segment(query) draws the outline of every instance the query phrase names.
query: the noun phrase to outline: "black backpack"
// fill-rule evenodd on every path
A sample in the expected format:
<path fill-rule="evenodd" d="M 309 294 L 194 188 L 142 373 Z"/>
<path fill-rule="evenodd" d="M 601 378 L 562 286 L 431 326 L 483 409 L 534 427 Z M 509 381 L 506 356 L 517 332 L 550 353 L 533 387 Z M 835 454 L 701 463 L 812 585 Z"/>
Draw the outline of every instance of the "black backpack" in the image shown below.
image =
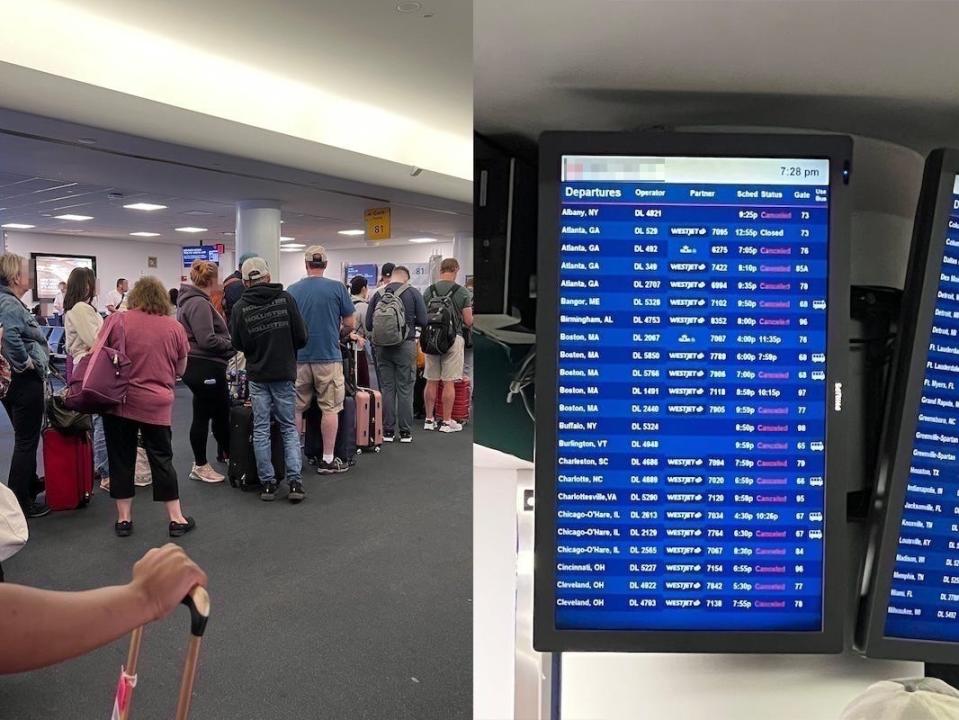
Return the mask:
<path fill-rule="evenodd" d="M 444 295 L 437 294 L 435 285 L 431 286 L 432 295 L 427 305 L 427 323 L 420 336 L 420 342 L 423 352 L 428 355 L 444 355 L 452 348 L 458 335 L 461 331 L 461 317 L 453 302 L 453 296 L 461 286 L 454 283 L 448 292 Z"/>

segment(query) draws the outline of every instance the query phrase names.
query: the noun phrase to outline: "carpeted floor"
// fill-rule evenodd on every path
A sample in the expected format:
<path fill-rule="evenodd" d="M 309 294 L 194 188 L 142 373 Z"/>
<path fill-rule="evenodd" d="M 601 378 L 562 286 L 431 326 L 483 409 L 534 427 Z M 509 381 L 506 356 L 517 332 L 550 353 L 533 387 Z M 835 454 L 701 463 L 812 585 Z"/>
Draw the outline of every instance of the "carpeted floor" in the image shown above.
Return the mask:
<path fill-rule="evenodd" d="M 416 430 L 413 445 L 388 444 L 380 455 L 362 455 L 353 471 L 330 479 L 305 472 L 306 501 L 295 507 L 282 498 L 270 505 L 223 484 L 211 486 L 189 480 L 189 391 L 180 388 L 175 411 L 174 445 L 184 510 L 195 517 L 199 527 L 181 543 L 209 574 L 213 611 L 204 644 L 191 716 L 208 720 L 259 720 L 297 718 L 420 720 L 466 718 L 471 716 L 471 431 L 448 436 Z M 135 535 L 124 540 L 113 536 L 114 509 L 107 495 L 97 494 L 88 508 L 31 521 L 29 546 L 3 565 L 8 581 L 55 589 L 81 589 L 127 581 L 132 564 L 149 548 L 169 541 L 162 505 L 152 503 L 149 488 L 140 490 L 134 505 Z M 126 638 L 87 656 L 41 671 L 0 678 L 0 720 L 94 719 L 109 717 L 117 676 L 127 650 Z M 132 718 L 172 717 L 188 633 L 188 613 L 182 608 L 165 621 L 149 627 L 144 638 Z M 7 471 L 13 437 L 5 414 L 0 411 L 0 474 Z"/>

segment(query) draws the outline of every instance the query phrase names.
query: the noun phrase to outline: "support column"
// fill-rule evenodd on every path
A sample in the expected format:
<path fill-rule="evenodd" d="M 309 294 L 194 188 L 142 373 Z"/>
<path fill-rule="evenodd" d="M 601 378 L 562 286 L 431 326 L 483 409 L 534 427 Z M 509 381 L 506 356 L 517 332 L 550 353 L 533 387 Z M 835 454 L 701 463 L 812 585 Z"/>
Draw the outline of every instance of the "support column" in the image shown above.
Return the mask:
<path fill-rule="evenodd" d="M 237 261 L 244 253 L 254 253 L 266 261 L 270 268 L 273 281 L 279 282 L 280 266 L 281 202 L 272 200 L 241 200 L 237 204 L 235 236 Z"/>

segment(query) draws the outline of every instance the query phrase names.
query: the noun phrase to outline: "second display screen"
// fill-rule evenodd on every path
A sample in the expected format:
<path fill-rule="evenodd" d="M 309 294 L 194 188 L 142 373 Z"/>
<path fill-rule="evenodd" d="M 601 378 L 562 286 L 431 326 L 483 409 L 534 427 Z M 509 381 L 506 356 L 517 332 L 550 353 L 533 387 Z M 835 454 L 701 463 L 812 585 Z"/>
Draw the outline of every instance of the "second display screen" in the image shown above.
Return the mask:
<path fill-rule="evenodd" d="M 564 156 L 561 168 L 558 395 L 558 439 L 556 477 L 555 624 L 558 629 L 820 631 L 823 625 L 828 227 L 830 162 L 814 159 Z"/>

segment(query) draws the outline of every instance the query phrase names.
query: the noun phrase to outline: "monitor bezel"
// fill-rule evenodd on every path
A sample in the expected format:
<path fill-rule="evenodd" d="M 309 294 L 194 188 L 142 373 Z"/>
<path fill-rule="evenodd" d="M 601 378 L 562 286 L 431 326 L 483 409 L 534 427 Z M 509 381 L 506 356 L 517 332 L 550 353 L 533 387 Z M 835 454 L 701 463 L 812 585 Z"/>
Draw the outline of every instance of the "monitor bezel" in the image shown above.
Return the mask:
<path fill-rule="evenodd" d="M 846 376 L 849 316 L 849 179 L 852 157 L 852 141 L 848 136 L 788 134 L 547 132 L 540 137 L 537 353 L 535 508 L 534 647 L 539 651 L 592 652 L 800 653 L 837 653 L 843 650 L 844 608 L 846 600 L 845 509 L 848 450 L 844 445 L 843 414 L 836 404 Z M 562 629 L 555 627 L 555 478 L 557 431 L 558 326 L 559 234 L 559 192 L 562 155 L 601 155 L 828 159 L 830 164 L 829 263 L 827 307 L 827 378 L 825 532 L 823 587 L 823 623 L 820 631 L 708 631 L 584 630 Z"/>
<path fill-rule="evenodd" d="M 870 658 L 913 660 L 941 663 L 959 663 L 959 643 L 885 636 L 885 624 L 903 507 L 909 477 L 910 455 L 918 418 L 919 405 L 943 257 L 955 179 L 959 172 L 959 150 L 936 149 L 926 159 L 908 262 L 891 391 L 881 438 L 876 497 L 871 518 L 871 542 L 865 572 L 866 583 L 860 604 L 855 643 L 857 648 Z"/>
<path fill-rule="evenodd" d="M 38 281 L 37 258 L 64 258 L 92 260 L 92 269 L 95 275 L 97 274 L 97 256 L 63 253 L 55 253 L 31 252 L 30 257 L 30 265 L 32 272 L 32 291 L 34 302 L 53 302 L 56 297 L 39 296 Z"/>

